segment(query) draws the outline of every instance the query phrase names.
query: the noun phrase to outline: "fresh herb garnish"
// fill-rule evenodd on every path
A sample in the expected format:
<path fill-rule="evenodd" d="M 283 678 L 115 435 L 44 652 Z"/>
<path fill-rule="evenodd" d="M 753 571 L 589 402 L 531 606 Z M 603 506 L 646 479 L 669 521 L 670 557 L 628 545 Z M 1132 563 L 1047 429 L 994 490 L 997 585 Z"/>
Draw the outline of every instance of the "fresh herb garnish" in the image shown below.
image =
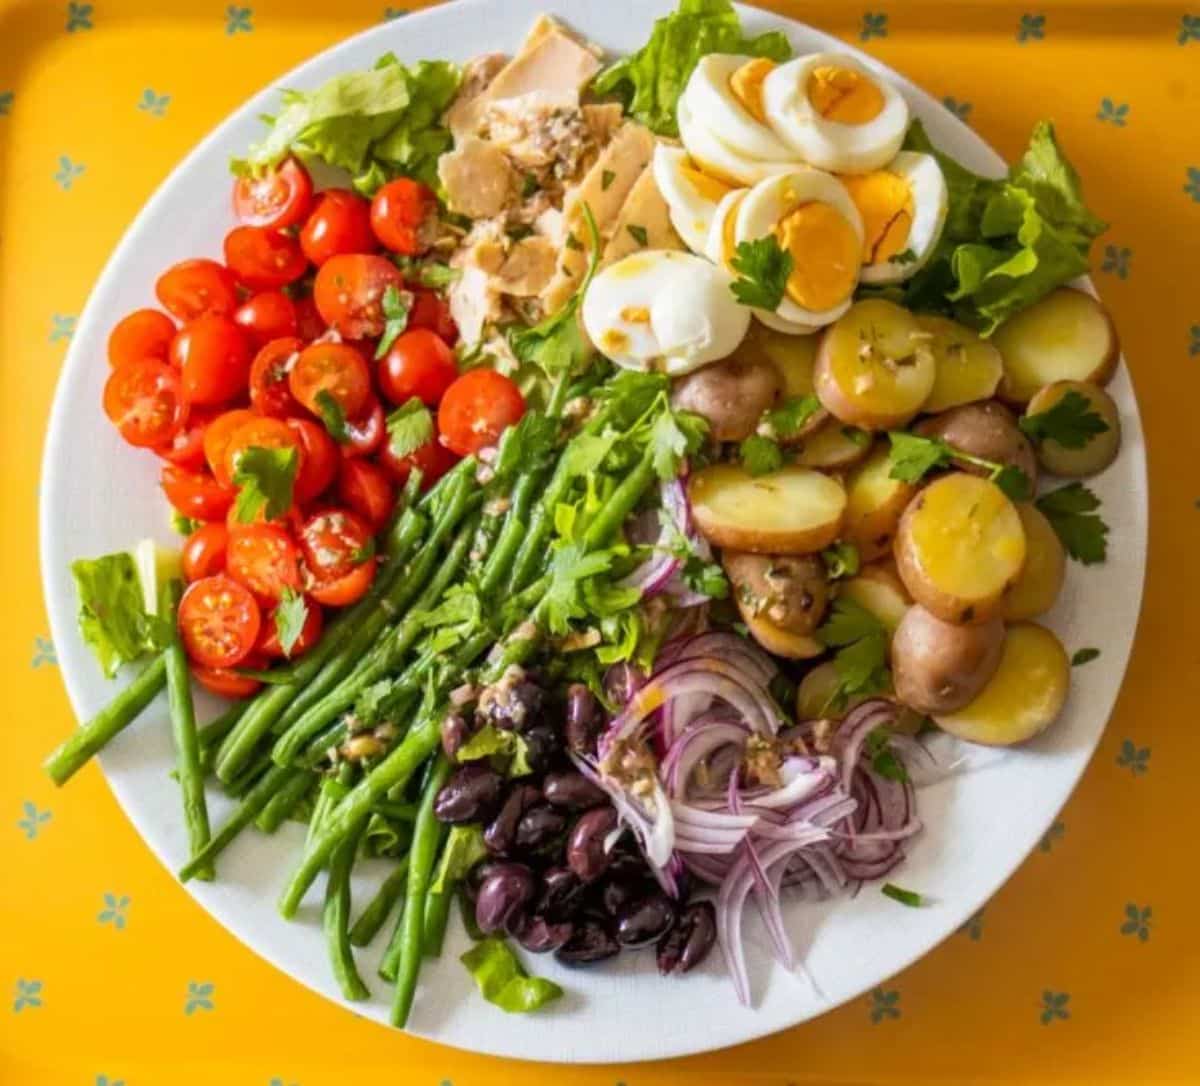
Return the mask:
<path fill-rule="evenodd" d="M 904 781 L 908 779 L 908 772 L 891 747 L 892 731 L 886 726 L 879 726 L 868 735 L 864 744 L 864 753 L 871 763 L 872 771 L 883 778 L 895 781 Z"/>
<path fill-rule="evenodd" d="M 764 436 L 782 440 L 787 440 L 798 436 L 808 421 L 822 409 L 820 401 L 815 395 L 809 394 L 804 396 L 787 398 L 777 407 L 766 412 L 758 429 Z"/>
<path fill-rule="evenodd" d="M 157 652 L 167 644 L 171 634 L 171 626 L 156 615 L 147 612 L 146 597 L 133 556 L 128 552 L 121 552 L 92 559 L 78 559 L 70 565 L 79 600 L 78 621 L 81 635 L 97 659 L 106 677 L 112 678 L 122 663 L 132 662 L 148 652 Z"/>
<path fill-rule="evenodd" d="M 386 422 L 390 452 L 398 459 L 402 459 L 410 455 L 434 437 L 434 424 L 431 412 L 419 398 L 413 396 L 404 404 L 388 415 Z"/>
<path fill-rule="evenodd" d="M 779 446 L 774 440 L 754 434 L 740 442 L 739 455 L 743 466 L 750 475 L 755 477 L 778 470 L 783 465 L 783 457 Z"/>
<path fill-rule="evenodd" d="M 406 291 L 401 291 L 393 285 L 386 288 L 381 301 L 383 314 L 386 322 L 375 353 L 375 358 L 379 359 L 386 355 L 397 338 L 406 330 L 413 301 L 412 295 Z"/>
<path fill-rule="evenodd" d="M 419 260 L 404 255 L 395 255 L 392 260 L 404 274 L 406 283 L 415 283 L 428 289 L 443 290 L 451 285 L 461 277 L 461 270 L 439 261 Z"/>
<path fill-rule="evenodd" d="M 633 224 L 627 224 L 626 228 L 628 232 L 639 245 L 644 248 L 648 245 L 648 233 L 644 226 Z"/>
<path fill-rule="evenodd" d="M 339 444 L 346 444 L 350 439 L 345 414 L 340 404 L 328 389 L 321 389 L 316 395 L 315 399 L 319 414 L 329 435 Z"/>
<path fill-rule="evenodd" d="M 541 187 L 536 175 L 530 172 L 525 174 L 523 178 L 521 193 L 522 199 L 528 199 L 538 192 Z"/>
<path fill-rule="evenodd" d="M 1089 399 L 1072 388 L 1046 411 L 1022 417 L 1018 424 L 1021 431 L 1036 442 L 1051 440 L 1067 449 L 1080 449 L 1087 445 L 1094 437 L 1109 430 L 1109 426 L 1098 413 L 1092 410 Z"/>
<path fill-rule="evenodd" d="M 233 481 L 239 488 L 234 507 L 235 519 L 241 523 L 253 522 L 261 512 L 266 520 L 275 520 L 292 508 L 294 486 L 298 464 L 297 448 L 267 448 L 250 445 L 238 455 L 234 466 Z"/>
<path fill-rule="evenodd" d="M 893 431 L 888 434 L 891 444 L 891 468 L 889 474 L 891 478 L 910 483 L 916 483 L 930 471 L 960 461 L 988 470 L 988 477 L 1006 496 L 1015 501 L 1023 501 L 1032 496 L 1032 484 L 1028 476 L 1018 468 L 965 453 L 939 438 L 929 438 L 901 431 Z"/>
<path fill-rule="evenodd" d="M 202 522 L 185 516 L 172 508 L 170 521 L 172 529 L 177 533 L 183 536 L 189 536 L 195 532 L 200 526 Z"/>
<path fill-rule="evenodd" d="M 924 898 L 918 893 L 898 887 L 891 883 L 887 883 L 880 889 L 883 895 L 909 907 L 920 907 L 924 905 Z"/>
<path fill-rule="evenodd" d="M 889 262 L 898 265 L 906 265 L 915 262 L 917 258 L 915 251 L 911 247 L 897 253 L 889 258 Z"/>
<path fill-rule="evenodd" d="M 1092 647 L 1086 647 L 1078 650 L 1074 653 L 1071 659 L 1071 666 L 1075 667 L 1082 666 L 1098 658 L 1101 654 L 1099 649 Z"/>
<path fill-rule="evenodd" d="M 886 692 L 890 687 L 890 674 L 887 664 L 889 638 L 886 630 L 877 618 L 855 601 L 843 596 L 834 601 L 832 614 L 816 632 L 817 639 L 827 646 L 838 650 L 833 659 L 839 682 L 830 700 L 831 704 L 841 707 L 851 696 Z"/>
<path fill-rule="evenodd" d="M 614 181 L 616 177 L 615 172 L 608 169 L 602 170 L 601 183 L 602 191 L 607 191 Z"/>
<path fill-rule="evenodd" d="M 480 992 L 487 1001 L 510 1013 L 521 1013 L 535 1010 L 561 997 L 563 989 L 554 982 L 544 978 L 529 975 L 505 940 L 494 935 L 484 939 L 460 956 L 460 960 L 475 980 Z"/>
<path fill-rule="evenodd" d="M 1095 493 L 1077 481 L 1038 497 L 1035 504 L 1050 522 L 1070 556 L 1085 565 L 1103 562 L 1106 558 L 1109 527 L 1097 512 L 1101 504 Z"/>
<path fill-rule="evenodd" d="M 274 610 L 274 620 L 276 632 L 284 656 L 290 658 L 292 651 L 300 637 L 309 614 L 304 596 L 290 587 L 285 587 L 282 598 Z"/>
<path fill-rule="evenodd" d="M 569 232 L 566 237 L 565 242 L 565 246 L 569 249 L 576 251 L 583 251 L 584 247 L 582 243 L 573 232 Z"/>
<path fill-rule="evenodd" d="M 738 243 L 731 265 L 739 277 L 730 286 L 739 304 L 771 311 L 776 309 L 783 299 L 787 283 L 794 266 L 794 260 L 790 252 L 784 250 L 772 235 L 754 241 Z"/>
<path fill-rule="evenodd" d="M 861 560 L 857 547 L 852 543 L 840 541 L 821 551 L 820 555 L 827 572 L 828 579 L 832 581 L 854 576 L 861 567 Z"/>

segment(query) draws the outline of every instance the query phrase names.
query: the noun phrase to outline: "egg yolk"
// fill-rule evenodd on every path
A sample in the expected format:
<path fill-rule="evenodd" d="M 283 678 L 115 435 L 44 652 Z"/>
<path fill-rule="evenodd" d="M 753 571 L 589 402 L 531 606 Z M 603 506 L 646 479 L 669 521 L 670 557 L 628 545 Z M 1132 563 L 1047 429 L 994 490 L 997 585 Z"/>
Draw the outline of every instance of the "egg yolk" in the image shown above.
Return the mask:
<path fill-rule="evenodd" d="M 903 177 L 888 170 L 880 170 L 863 175 L 839 177 L 860 213 L 864 226 L 863 263 L 868 265 L 885 262 L 907 248 L 914 215 L 914 204 L 911 188 Z"/>
<path fill-rule="evenodd" d="M 763 101 L 763 83 L 775 66 L 771 60 L 764 58 L 757 58 L 742 65 L 730 76 L 729 85 L 733 94 L 746 110 L 761 124 L 767 123 Z"/>
<path fill-rule="evenodd" d="M 787 295 L 798 305 L 817 312 L 831 308 L 848 297 L 856 285 L 860 262 L 859 240 L 853 227 L 832 205 L 813 200 L 797 207 L 779 221 L 774 233 L 781 247 L 793 256 L 793 269 L 786 286 Z"/>
<path fill-rule="evenodd" d="M 731 264 L 736 254 L 737 243 L 736 238 L 736 225 L 737 217 L 744 195 L 732 202 L 722 224 L 722 253 L 725 264 Z"/>
<path fill-rule="evenodd" d="M 683 180 L 703 198 L 715 204 L 719 202 L 731 190 L 730 186 L 700 170 L 688 165 L 680 165 L 679 173 Z"/>
<path fill-rule="evenodd" d="M 882 113 L 885 103 L 883 95 L 876 83 L 858 70 L 827 65 L 814 68 L 809 77 L 806 91 L 809 101 L 818 114 L 827 120 L 850 125 L 866 124 Z"/>

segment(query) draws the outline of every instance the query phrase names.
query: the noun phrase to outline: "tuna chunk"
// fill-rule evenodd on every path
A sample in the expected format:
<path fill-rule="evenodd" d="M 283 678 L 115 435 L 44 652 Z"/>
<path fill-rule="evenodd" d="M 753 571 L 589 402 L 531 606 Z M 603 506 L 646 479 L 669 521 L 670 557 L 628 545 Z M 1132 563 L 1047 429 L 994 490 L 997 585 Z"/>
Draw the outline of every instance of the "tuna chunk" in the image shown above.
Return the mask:
<path fill-rule="evenodd" d="M 647 165 L 635 183 L 622 207 L 602 256 L 602 265 L 611 263 L 641 249 L 671 250 L 684 251 L 685 247 L 671 223 L 668 207 L 654 179 L 652 165 Z"/>
<path fill-rule="evenodd" d="M 455 98 L 442 117 L 443 123 L 456 137 L 471 134 L 468 127 L 473 115 L 471 103 L 483 93 L 508 62 L 508 58 L 502 53 L 489 53 L 472 58 L 464 67 L 463 78 Z"/>
<path fill-rule="evenodd" d="M 502 150 L 489 142 L 473 137 L 467 137 L 452 151 L 442 155 L 438 162 L 438 175 L 446 191 L 447 202 L 451 210 L 474 219 L 490 218 L 500 214 L 517 195 L 519 187 L 518 177 Z"/>

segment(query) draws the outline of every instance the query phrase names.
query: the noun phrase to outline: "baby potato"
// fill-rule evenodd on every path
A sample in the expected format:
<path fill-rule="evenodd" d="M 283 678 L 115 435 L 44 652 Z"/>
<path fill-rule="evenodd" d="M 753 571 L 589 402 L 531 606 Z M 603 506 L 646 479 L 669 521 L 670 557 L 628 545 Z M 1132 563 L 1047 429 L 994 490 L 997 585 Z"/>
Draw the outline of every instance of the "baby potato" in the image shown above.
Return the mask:
<path fill-rule="evenodd" d="M 876 617 L 889 633 L 894 633 L 912 602 L 891 561 L 880 561 L 863 566 L 857 574 L 841 583 L 838 589 L 838 595 L 848 597 Z"/>
<path fill-rule="evenodd" d="M 826 652 L 826 646 L 811 636 L 796 633 L 782 628 L 764 617 L 743 616 L 751 636 L 765 649 L 774 655 L 787 659 L 799 660 L 817 657 Z"/>
<path fill-rule="evenodd" d="M 768 362 L 736 355 L 702 367 L 673 382 L 671 401 L 675 409 L 694 412 L 709 420 L 711 437 L 720 442 L 741 441 L 753 434 L 763 413 L 775 405 L 782 387 L 782 382 L 776 369 Z"/>
<path fill-rule="evenodd" d="M 825 420 L 813 432 L 802 437 L 795 445 L 797 451 L 795 459 L 799 465 L 826 470 L 841 471 L 865 459 L 871 450 L 870 434 L 845 425 L 837 419 L 829 416 L 828 412 L 822 411 L 821 415 Z"/>
<path fill-rule="evenodd" d="M 1037 461 L 1032 445 L 1020 430 L 1011 411 L 999 402 L 993 400 L 961 406 L 923 420 L 914 427 L 915 432 L 927 437 L 939 437 L 956 449 L 973 456 L 1017 467 L 1029 478 L 1031 487 L 1036 487 Z M 967 473 L 987 475 L 987 469 L 959 461 L 956 466 Z"/>
<path fill-rule="evenodd" d="M 1025 533 L 1026 543 L 1026 560 L 1018 578 L 1005 594 L 1002 610 L 1003 618 L 1010 622 L 1030 619 L 1040 616 L 1052 608 L 1061 590 L 1066 575 L 1066 554 L 1061 541 L 1048 520 L 1033 503 L 1021 503 L 1016 506 Z"/>
<path fill-rule="evenodd" d="M 1115 459 L 1120 449 L 1121 431 L 1119 414 L 1116 404 L 1105 390 L 1090 382 L 1072 381 L 1057 381 L 1039 390 L 1030 401 L 1026 409 L 1026 418 L 1047 412 L 1071 391 L 1087 399 L 1090 410 L 1099 416 L 1109 429 L 1091 436 L 1081 448 L 1071 448 L 1051 438 L 1043 438 L 1036 445 L 1038 462 L 1053 475 L 1070 478 L 1082 478 L 1097 474 L 1107 468 Z"/>
<path fill-rule="evenodd" d="M 818 552 L 838 538 L 845 510 L 846 494 L 839 480 L 804 467 L 788 466 L 774 472 L 754 477 L 735 464 L 714 464 L 692 475 L 687 487 L 698 530 L 714 545 L 762 554 L 804 554 Z"/>
<path fill-rule="evenodd" d="M 1065 702 L 1069 684 L 1069 661 L 1063 646 L 1052 632 L 1035 623 L 1019 623 L 1007 629 L 998 668 L 980 692 L 969 704 L 954 712 L 934 714 L 934 720 L 945 732 L 975 743 L 1004 746 L 1020 743 L 1040 733 L 1057 718 Z"/>
<path fill-rule="evenodd" d="M 784 397 L 803 397 L 814 393 L 814 373 L 819 336 L 815 334 L 807 335 L 791 335 L 770 329 L 758 322 L 753 322 L 747 339 L 759 355 L 775 366 L 782 380 Z"/>
<path fill-rule="evenodd" d="M 891 660 L 895 692 L 900 701 L 917 712 L 927 714 L 952 712 L 964 707 L 976 697 L 999 666 L 1004 638 L 1004 624 L 998 616 L 982 624 L 963 626 L 944 622 L 918 604 L 907 610 L 892 639 Z"/>
<path fill-rule="evenodd" d="M 887 443 L 879 443 L 864 462 L 851 470 L 846 479 L 847 501 L 843 538 L 855 545 L 862 561 L 869 562 L 889 554 L 897 525 L 904 510 L 917 490 L 917 486 L 889 477 L 893 462 Z"/>
<path fill-rule="evenodd" d="M 845 314 L 824 331 L 818 350 L 814 379 L 816 393 L 823 406 L 842 422 L 866 429 L 881 430 L 903 426 L 918 413 L 934 386 L 936 366 L 928 338 L 912 313 L 884 299 L 869 299 L 855 303 Z"/>
<path fill-rule="evenodd" d="M 972 330 L 946 317 L 932 314 L 917 314 L 916 319 L 922 331 L 931 336 L 929 344 L 935 360 L 935 378 L 933 387 L 922 408 L 926 412 L 938 412 L 966 404 L 991 398 L 995 393 L 1003 373 L 1003 361 L 999 351 L 991 342 L 983 339 Z"/>
<path fill-rule="evenodd" d="M 1003 594 L 1018 578 L 1027 556 L 1024 530 L 1016 508 L 993 482 L 968 474 L 953 471 L 928 485 L 914 497 L 902 516 L 894 548 L 899 575 L 913 599 L 943 621 L 966 625 L 983 623 L 1001 611 Z"/>
<path fill-rule="evenodd" d="M 808 635 L 821 623 L 827 609 L 829 590 L 824 564 L 818 557 L 807 556 L 753 554 L 725 548 L 722 554 L 722 562 L 731 585 L 733 597 L 744 620 L 751 626 L 751 619 L 761 619 L 789 635 Z"/>
<path fill-rule="evenodd" d="M 840 683 L 835 663 L 831 660 L 818 664 L 805 674 L 797 688 L 796 707 L 796 716 L 799 721 L 821 719 L 840 720 L 856 706 L 879 694 L 863 694 L 849 697 L 844 705 L 834 705 L 833 699 Z M 894 732 L 910 735 L 917 735 L 925 721 L 922 715 L 902 704 L 891 727 Z M 884 696 L 891 692 L 885 691 Z"/>
<path fill-rule="evenodd" d="M 1103 385 L 1111 379 L 1119 358 L 1120 348 L 1115 328 L 1107 312 L 1094 296 L 1071 287 L 1060 287 L 1029 307 L 1012 316 L 997 329 L 992 339 L 1003 358 L 1004 374 L 999 387 L 1000 398 L 1017 405 L 1024 405 L 1044 386 L 1062 380 L 1088 381 Z"/>

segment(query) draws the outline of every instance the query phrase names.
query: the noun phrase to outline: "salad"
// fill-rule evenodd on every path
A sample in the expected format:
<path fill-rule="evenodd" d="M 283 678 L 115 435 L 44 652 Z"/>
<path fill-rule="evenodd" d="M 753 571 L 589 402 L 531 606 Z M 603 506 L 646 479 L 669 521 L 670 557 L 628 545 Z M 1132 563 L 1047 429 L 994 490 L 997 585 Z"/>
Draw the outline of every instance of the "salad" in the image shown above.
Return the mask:
<path fill-rule="evenodd" d="M 922 829 L 913 777 L 933 765 L 927 735 L 1006 747 L 1039 735 L 1063 710 L 1073 660 L 1046 625 L 1071 561 L 1103 563 L 1108 531 L 1086 479 L 1119 455 L 1120 413 L 1105 388 L 1120 358 L 1116 333 L 1100 302 L 1074 285 L 1101 230 L 1047 122 L 1003 178 L 980 177 L 935 147 L 897 88 L 852 55 L 794 55 L 781 31 L 747 38 L 727 0 L 683 0 L 636 53 L 613 61 L 548 15 L 537 19 L 517 54 L 403 64 L 394 54 L 309 91 L 289 91 L 261 141 L 232 164 L 234 225 L 219 260 L 197 257 L 167 268 L 153 286 L 160 307 L 133 311 L 112 327 L 102 408 L 124 439 L 161 460 L 161 486 L 182 541 L 178 553 L 151 544 L 74 563 L 81 632 L 108 677 L 136 662 L 139 672 L 46 761 L 61 785 L 167 690 L 190 857 L 179 877 L 210 879 L 237 836 L 302 821 L 308 832 L 278 909 L 289 920 L 321 876 L 329 964 L 347 1000 L 368 998 L 354 950 L 385 939 L 381 976 L 394 983 L 393 1023 L 407 1023 L 424 958 L 438 955 L 456 910 L 473 942 L 461 959 L 486 999 L 511 1013 L 536 1010 L 562 995 L 516 948 L 580 968 L 650 946 L 662 974 L 685 975 L 719 948 L 740 1001 L 754 1001 L 742 943 L 743 911 L 752 901 L 782 965 L 800 967 L 781 919 L 785 901 L 873 890 L 918 909 L 921 890 L 887 882 Z M 351 901 L 351 871 L 364 857 L 386 860 L 389 872 L 369 902 Z M 193 680 L 230 703 L 213 721 L 197 724 Z M 217 787 L 238 801 L 230 819 L 211 825 L 205 792 Z"/>

